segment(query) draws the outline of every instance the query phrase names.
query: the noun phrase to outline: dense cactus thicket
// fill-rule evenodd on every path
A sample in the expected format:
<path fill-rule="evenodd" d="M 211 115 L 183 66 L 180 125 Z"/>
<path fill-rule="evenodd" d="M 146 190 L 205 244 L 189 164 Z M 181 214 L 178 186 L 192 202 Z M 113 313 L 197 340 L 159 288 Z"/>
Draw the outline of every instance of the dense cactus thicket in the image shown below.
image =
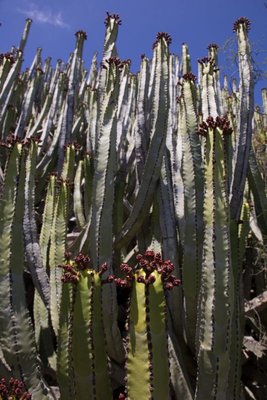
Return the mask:
<path fill-rule="evenodd" d="M 218 46 L 212 43 L 208 48 L 208 55 L 198 62 L 198 79 L 192 74 L 188 47 L 183 44 L 181 59 L 169 52 L 170 36 L 162 31 L 157 34 L 151 60 L 143 54 L 138 74 L 131 73 L 129 60 L 120 60 L 116 47 L 116 39 L 121 21 L 118 15 L 107 14 L 103 54 L 101 62 L 94 55 L 90 69 L 85 68 L 82 49 L 87 33 L 77 31 L 75 50 L 65 65 L 61 60 L 53 68 L 50 59 L 42 61 L 39 48 L 30 69 L 22 70 L 23 53 L 31 23 L 27 19 L 20 45 L 0 57 L 0 189 L 0 399 L 123 400 L 238 400 L 267 398 L 266 375 L 267 318 L 265 313 L 267 301 L 266 250 L 267 228 L 266 171 L 267 91 L 263 90 L 263 107 L 253 107 L 253 74 L 248 33 L 251 24 L 243 16 L 233 24 L 238 42 L 239 86 L 230 91 L 226 76 L 222 86 L 218 62 Z"/>

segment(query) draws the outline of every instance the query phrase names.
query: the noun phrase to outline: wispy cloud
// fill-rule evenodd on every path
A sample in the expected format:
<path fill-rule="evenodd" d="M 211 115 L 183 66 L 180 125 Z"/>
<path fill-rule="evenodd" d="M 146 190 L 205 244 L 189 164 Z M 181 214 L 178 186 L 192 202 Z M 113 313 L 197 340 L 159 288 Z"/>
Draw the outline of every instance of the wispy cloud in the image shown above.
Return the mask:
<path fill-rule="evenodd" d="M 35 22 L 39 23 L 48 24 L 62 28 L 67 28 L 68 24 L 64 22 L 61 12 L 54 12 L 49 9 L 42 9 L 35 4 L 33 3 L 28 3 L 26 7 L 24 8 L 18 8 L 17 10 L 21 13 L 32 19 Z"/>

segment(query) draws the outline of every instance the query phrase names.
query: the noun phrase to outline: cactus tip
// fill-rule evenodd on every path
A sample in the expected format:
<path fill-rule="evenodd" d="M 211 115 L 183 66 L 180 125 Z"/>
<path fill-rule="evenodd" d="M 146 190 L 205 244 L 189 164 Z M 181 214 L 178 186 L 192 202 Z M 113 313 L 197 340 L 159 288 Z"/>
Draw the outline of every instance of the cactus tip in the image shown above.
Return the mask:
<path fill-rule="evenodd" d="M 194 83 L 196 82 L 197 78 L 193 73 L 189 72 L 190 73 L 187 73 L 183 75 L 183 79 L 186 81 L 192 81 Z"/>
<path fill-rule="evenodd" d="M 106 13 L 107 15 L 104 22 L 106 27 L 107 27 L 112 19 L 114 19 L 117 24 L 120 25 L 121 25 L 121 21 L 122 22 L 119 15 L 117 14 L 111 14 L 107 11 Z"/>
<path fill-rule="evenodd" d="M 86 41 L 87 37 L 87 33 L 86 32 L 82 30 L 78 30 L 75 34 L 76 37 L 83 37 Z"/>
<path fill-rule="evenodd" d="M 207 48 L 209 50 L 213 49 L 218 50 L 219 46 L 215 43 L 210 43 Z"/>
<path fill-rule="evenodd" d="M 246 30 L 247 31 L 249 31 L 251 27 L 251 23 L 249 19 L 245 17 L 241 17 L 239 18 L 234 22 L 233 27 L 233 31 L 236 32 L 237 32 L 239 27 L 242 25 Z"/>
<path fill-rule="evenodd" d="M 158 32 L 156 38 L 155 43 L 154 41 L 152 48 L 153 46 L 153 50 L 156 46 L 160 41 L 160 40 L 164 39 L 166 41 L 167 45 L 170 45 L 172 41 L 172 39 L 170 35 L 168 33 L 164 32 Z"/>

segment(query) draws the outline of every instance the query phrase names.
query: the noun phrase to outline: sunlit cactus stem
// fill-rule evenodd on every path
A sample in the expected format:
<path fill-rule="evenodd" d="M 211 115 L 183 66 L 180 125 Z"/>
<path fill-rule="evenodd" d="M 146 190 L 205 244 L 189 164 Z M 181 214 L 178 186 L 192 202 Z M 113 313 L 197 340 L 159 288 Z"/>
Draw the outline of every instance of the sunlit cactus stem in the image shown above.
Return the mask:
<path fill-rule="evenodd" d="M 199 133 L 206 138 L 205 150 L 204 217 L 204 231 L 203 262 L 199 302 L 200 312 L 198 320 L 197 338 L 198 358 L 198 370 L 197 387 L 195 396 L 196 400 L 207 398 L 224 399 L 232 398 L 232 388 L 228 386 L 229 373 L 231 365 L 231 348 L 233 316 L 235 307 L 234 278 L 231 254 L 229 195 L 227 177 L 226 148 L 225 142 L 232 130 L 226 118 L 217 117 L 216 120 L 210 117 L 200 125 Z"/>
<path fill-rule="evenodd" d="M 103 332 L 102 305 L 102 292 L 101 276 L 105 268 L 97 272 L 90 268 L 90 261 L 89 257 L 80 254 L 73 260 L 68 259 L 66 263 L 60 266 L 63 270 L 62 280 L 63 284 L 60 312 L 59 332 L 58 367 L 58 377 L 61 393 L 62 400 L 80 399 L 85 400 L 91 399 L 108 400 L 112 398 L 110 382 L 108 374 L 108 364 L 105 339 Z"/>
<path fill-rule="evenodd" d="M 251 145 L 252 129 L 252 122 L 254 107 L 254 83 L 252 62 L 250 44 L 248 40 L 248 32 L 250 28 L 250 21 L 246 18 L 242 17 L 234 23 L 234 30 L 237 34 L 238 42 L 239 70 L 240 78 L 240 85 L 239 89 L 240 95 L 240 112 L 238 124 L 236 147 L 234 155 L 235 168 L 233 174 L 231 185 L 231 195 L 230 199 L 231 213 L 231 218 L 237 221 L 239 220 L 242 206 L 242 201 L 248 167 L 250 149 Z"/>
<path fill-rule="evenodd" d="M 155 254 L 152 250 L 147 250 L 144 255 L 139 254 L 136 257 L 138 264 L 134 270 L 127 264 L 121 264 L 121 269 L 125 275 L 125 279 L 111 277 L 119 287 L 130 289 L 130 295 L 129 314 L 128 325 L 126 375 L 126 386 L 127 398 L 132 400 L 152 398 L 158 400 L 169 397 L 170 383 L 167 337 L 166 312 L 166 305 L 165 290 L 170 290 L 174 287 L 180 285 L 181 281 L 171 274 L 174 269 L 173 265 L 169 260 L 163 261 L 159 253 Z"/>

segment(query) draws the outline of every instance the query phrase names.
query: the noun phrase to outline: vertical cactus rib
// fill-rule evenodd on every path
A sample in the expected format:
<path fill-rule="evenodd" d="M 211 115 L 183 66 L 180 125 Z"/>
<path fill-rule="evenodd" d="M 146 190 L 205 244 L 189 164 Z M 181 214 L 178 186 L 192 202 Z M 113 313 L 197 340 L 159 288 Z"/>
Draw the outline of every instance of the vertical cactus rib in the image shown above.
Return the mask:
<path fill-rule="evenodd" d="M 85 161 L 80 159 L 75 175 L 74 183 L 74 187 L 73 202 L 74 200 L 73 209 L 76 220 L 77 225 L 80 229 L 84 226 L 86 222 L 83 207 L 83 202 L 81 188 L 81 181 L 82 183 L 84 165 Z"/>
<path fill-rule="evenodd" d="M 256 157 L 255 152 L 252 147 L 250 151 L 249 161 L 248 180 L 250 189 L 251 189 L 255 206 L 256 215 L 258 223 L 263 233 L 267 236 L 267 200 L 265 192 L 265 185 L 264 180 L 258 166 Z"/>
<path fill-rule="evenodd" d="M 196 133 L 197 127 L 196 104 L 196 89 L 194 85 L 195 77 L 191 74 L 185 74 L 183 78 L 182 94 L 179 106 L 180 129 L 179 133 L 182 138 L 182 147 L 183 151 L 182 158 L 182 173 L 184 189 L 184 216 L 185 220 L 184 225 L 183 251 L 182 272 L 183 286 L 185 298 L 186 322 L 186 330 L 188 343 L 194 352 L 195 343 L 195 336 L 197 316 L 197 306 L 200 280 L 201 268 L 203 221 L 202 213 L 203 201 L 202 197 L 203 189 L 203 174 L 200 141 Z"/>
<path fill-rule="evenodd" d="M 240 215 L 243 195 L 248 166 L 252 133 L 252 123 L 254 104 L 253 90 L 254 86 L 253 75 L 253 71 L 250 46 L 248 39 L 248 33 L 250 26 L 250 22 L 245 18 L 241 18 L 235 22 L 233 30 L 237 32 L 238 42 L 239 65 L 240 85 L 239 91 L 240 93 L 240 119 L 238 125 L 238 130 L 237 143 L 234 156 L 235 166 L 234 172 L 231 184 L 231 196 L 230 200 L 231 214 L 231 218 L 236 220 L 238 222 Z"/>
<path fill-rule="evenodd" d="M 41 252 L 43 263 L 47 269 L 48 266 L 48 255 L 49 245 L 51 234 L 51 227 L 53 223 L 53 219 L 55 206 L 56 194 L 56 185 L 57 179 L 56 175 L 52 174 L 49 178 L 45 200 L 44 210 L 43 213 L 42 224 L 39 241 L 41 249 Z"/>
<path fill-rule="evenodd" d="M 68 190 L 67 183 L 63 181 L 64 182 L 59 182 L 59 187 L 55 207 L 50 243 L 49 256 L 50 293 L 50 309 L 53 328 L 57 335 L 58 329 L 58 324 L 60 300 L 62 287 L 61 281 L 62 271 L 57 266 L 63 263 L 65 258 L 66 242 L 67 224 L 68 202 Z"/>
<path fill-rule="evenodd" d="M 87 92 L 87 101 L 88 107 L 86 107 L 85 112 L 85 116 L 88 126 L 87 125 L 86 136 L 86 151 L 89 153 L 94 154 L 96 149 L 97 134 L 96 130 L 97 130 L 98 117 L 97 108 L 97 90 L 90 87 L 88 87 Z"/>
<path fill-rule="evenodd" d="M 50 307 L 48 310 L 37 291 L 35 291 L 34 298 L 34 310 L 35 332 L 35 340 L 43 362 L 51 367 L 55 369 L 55 356 L 52 338 L 52 333 L 50 315 Z M 51 235 L 51 228 L 53 225 L 53 221 L 56 198 L 56 185 L 57 179 L 55 175 L 50 175 L 46 194 L 40 235 L 39 240 L 42 261 L 43 265 L 47 272 L 49 271 L 49 250 Z"/>
<path fill-rule="evenodd" d="M 60 392 L 62 400 L 71 400 L 75 399 L 75 395 L 73 363 L 71 351 L 73 338 L 73 313 L 76 291 L 76 287 L 71 283 L 63 284 L 60 308 L 59 319 L 59 323 L 57 361 L 57 377 L 60 389 Z"/>
<path fill-rule="evenodd" d="M 41 77 L 43 73 L 42 69 L 37 69 L 33 77 L 30 81 L 27 87 L 27 90 L 24 96 L 24 98 L 20 115 L 15 132 L 15 136 L 19 138 L 24 138 L 25 134 L 25 130 L 28 123 L 32 114 L 32 109 L 34 100 L 38 86 L 40 82 Z"/>
<path fill-rule="evenodd" d="M 148 136 L 146 124 L 146 111 L 147 105 L 146 100 L 148 95 L 149 67 L 148 60 L 144 57 L 141 62 L 140 71 L 138 75 L 137 101 L 136 106 L 137 107 L 136 114 L 136 124 L 137 124 L 135 132 L 135 151 L 138 185 L 140 184 L 145 163 L 146 156 L 148 145 Z"/>
<path fill-rule="evenodd" d="M 22 148 L 21 144 L 15 143 L 10 153 L 7 166 L 5 172 L 5 184 L 1 198 L 0 217 L 0 255 L 1 259 L 0 280 L 0 292 L 1 298 L 0 307 L 0 342 L 3 353 L 7 363 L 9 362 L 5 353 L 10 351 L 11 347 L 10 338 L 7 332 L 7 321 L 9 321 L 9 329 L 10 327 L 10 318 L 12 314 L 12 304 L 10 299 L 11 295 L 10 270 L 12 243 L 12 227 L 14 219 L 16 206 L 17 184 L 17 178 L 19 171 L 19 164 Z"/>
<path fill-rule="evenodd" d="M 31 139 L 29 146 L 30 146 L 28 155 L 26 161 L 25 195 L 25 210 L 23 222 L 23 228 L 25 240 L 25 250 L 28 268 L 30 271 L 35 286 L 39 294 L 47 308 L 49 307 L 50 295 L 49 282 L 47 274 L 42 260 L 40 246 L 38 242 L 36 221 L 35 218 L 35 175 L 37 155 L 37 142 Z"/>

